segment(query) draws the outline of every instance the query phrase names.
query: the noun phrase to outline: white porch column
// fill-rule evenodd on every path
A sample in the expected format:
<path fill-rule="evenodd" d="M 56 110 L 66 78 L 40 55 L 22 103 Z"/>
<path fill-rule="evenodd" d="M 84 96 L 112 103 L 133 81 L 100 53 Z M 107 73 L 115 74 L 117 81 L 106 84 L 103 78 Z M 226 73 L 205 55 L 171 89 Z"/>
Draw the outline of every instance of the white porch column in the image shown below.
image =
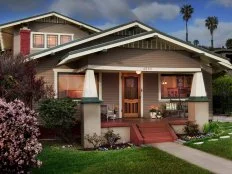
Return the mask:
<path fill-rule="evenodd" d="M 88 148 L 92 147 L 91 144 L 89 144 L 87 140 L 84 139 L 85 135 L 89 134 L 91 137 L 95 132 L 97 135 L 101 135 L 101 121 L 100 104 L 101 102 L 98 97 L 97 93 L 97 89 L 94 72 L 95 71 L 87 69 L 85 75 L 84 86 L 83 97 L 81 102 L 82 104 L 82 144 L 84 148 Z"/>
<path fill-rule="evenodd" d="M 205 86 L 202 72 L 196 72 L 193 77 L 191 92 L 189 99 L 188 106 L 188 120 L 190 121 L 194 121 L 198 124 L 201 131 L 202 131 L 204 123 L 208 123 L 209 117 L 209 109 L 208 98 L 206 94 Z"/>

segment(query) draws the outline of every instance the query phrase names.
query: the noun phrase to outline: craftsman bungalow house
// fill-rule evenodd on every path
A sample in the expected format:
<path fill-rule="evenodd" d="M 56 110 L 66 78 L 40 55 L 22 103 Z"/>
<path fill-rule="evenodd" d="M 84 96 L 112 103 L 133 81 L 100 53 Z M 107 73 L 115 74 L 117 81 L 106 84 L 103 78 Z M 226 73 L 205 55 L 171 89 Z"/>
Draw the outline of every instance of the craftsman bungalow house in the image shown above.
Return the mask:
<path fill-rule="evenodd" d="M 149 136 L 144 131 L 144 125 L 128 123 L 130 119 L 139 118 L 144 118 L 139 121 L 149 118 L 149 107 L 152 105 L 170 102 L 170 99 L 175 100 L 188 101 L 188 112 L 186 120 L 194 121 L 202 127 L 204 123 L 207 123 L 209 115 L 212 115 L 212 74 L 232 68 L 231 64 L 225 57 L 185 42 L 157 30 L 138 21 L 134 21 L 105 30 L 99 29 L 55 12 L 48 13 L 0 25 L 0 47 L 2 51 L 7 50 L 11 50 L 14 55 L 21 54 L 38 61 L 37 71 L 39 76 L 43 76 L 47 83 L 54 86 L 55 98 L 69 97 L 82 102 L 83 135 L 95 133 L 99 134 L 109 127 L 119 132 L 125 141 L 131 140 L 136 143 L 142 143 L 166 141 L 173 141 L 176 137 L 174 131 L 178 132 L 178 126 L 184 124 L 184 122 L 167 121 L 158 121 L 163 124 L 163 129 L 159 129 L 158 134 L 150 132 Z M 117 106 L 117 120 L 110 124 L 101 121 L 100 117 L 101 113 L 100 104 Z M 147 125 L 155 129 L 155 121 L 153 121 L 154 125 Z M 126 117 L 127 122 L 124 121 Z"/>

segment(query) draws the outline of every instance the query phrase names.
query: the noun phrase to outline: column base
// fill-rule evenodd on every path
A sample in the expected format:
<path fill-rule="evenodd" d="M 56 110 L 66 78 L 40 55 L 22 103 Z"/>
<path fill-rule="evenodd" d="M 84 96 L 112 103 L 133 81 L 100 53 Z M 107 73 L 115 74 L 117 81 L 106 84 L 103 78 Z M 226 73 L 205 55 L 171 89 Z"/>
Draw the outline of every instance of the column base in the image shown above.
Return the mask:
<path fill-rule="evenodd" d="M 85 148 L 90 148 L 94 147 L 85 139 L 85 137 L 88 133 L 91 136 L 95 133 L 100 136 L 101 134 L 101 118 L 100 107 L 100 103 L 93 103 L 87 102 L 89 103 L 83 103 L 82 106 L 82 131 L 81 129 L 82 138 L 81 136 L 82 142 L 82 146 Z"/>
<path fill-rule="evenodd" d="M 194 122 L 199 125 L 199 130 L 202 131 L 203 131 L 203 128 L 204 124 L 208 123 L 209 119 L 209 104 L 208 102 L 204 102 L 198 101 L 197 102 L 189 101 L 188 104 L 188 120 Z"/>

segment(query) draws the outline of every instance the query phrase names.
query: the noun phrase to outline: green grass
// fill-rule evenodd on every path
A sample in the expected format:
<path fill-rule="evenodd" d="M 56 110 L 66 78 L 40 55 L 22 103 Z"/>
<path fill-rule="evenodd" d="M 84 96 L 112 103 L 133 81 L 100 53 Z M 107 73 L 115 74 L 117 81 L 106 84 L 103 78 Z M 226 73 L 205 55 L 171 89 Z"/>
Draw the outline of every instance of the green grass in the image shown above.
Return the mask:
<path fill-rule="evenodd" d="M 40 173 L 47 174 L 53 173 L 56 174 L 71 174 L 75 173 L 86 174 L 125 174 L 140 174 L 144 173 L 148 174 L 157 173 L 186 173 L 191 174 L 200 173 L 202 174 L 210 172 L 193 165 L 152 147 L 148 147 L 128 149 L 102 152 L 96 151 L 81 151 L 74 148 L 68 149 L 63 149 L 57 146 L 45 146 L 42 153 L 39 155 L 39 159 L 42 160 L 43 164 L 41 168 L 32 170 L 34 174 Z"/>
<path fill-rule="evenodd" d="M 232 137 L 228 139 L 220 139 L 217 141 L 213 141 L 209 142 L 207 139 L 201 140 L 199 141 L 204 141 L 204 144 L 198 145 L 193 144 L 194 142 L 185 143 L 187 144 L 185 145 L 204 151 L 218 156 L 232 160 Z M 218 138 L 219 136 L 228 135 L 228 133 L 232 132 L 232 123 L 227 123 L 229 122 L 223 123 L 219 122 L 218 124 L 219 124 L 221 132 L 222 132 L 218 137 L 214 137 L 214 138 Z"/>

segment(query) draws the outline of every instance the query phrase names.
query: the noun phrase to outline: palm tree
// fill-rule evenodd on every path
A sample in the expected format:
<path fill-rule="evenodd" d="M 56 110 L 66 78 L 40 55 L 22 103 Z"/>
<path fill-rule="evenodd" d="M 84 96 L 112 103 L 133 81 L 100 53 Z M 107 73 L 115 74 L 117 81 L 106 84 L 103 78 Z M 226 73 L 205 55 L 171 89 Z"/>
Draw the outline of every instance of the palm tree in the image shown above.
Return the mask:
<path fill-rule="evenodd" d="M 194 40 L 193 43 L 196 47 L 197 46 L 199 45 L 199 40 Z"/>
<path fill-rule="evenodd" d="M 180 12 L 183 16 L 183 19 L 186 23 L 186 40 L 188 43 L 188 22 L 191 17 L 192 17 L 192 12 L 193 14 L 194 10 L 191 5 L 187 4 L 185 5 L 183 5 L 180 11 Z"/>
<path fill-rule="evenodd" d="M 217 29 L 218 23 L 218 18 L 214 16 L 212 16 L 208 17 L 205 21 L 205 26 L 210 30 L 211 38 L 211 48 L 214 48 L 213 37 L 214 30 Z"/>

